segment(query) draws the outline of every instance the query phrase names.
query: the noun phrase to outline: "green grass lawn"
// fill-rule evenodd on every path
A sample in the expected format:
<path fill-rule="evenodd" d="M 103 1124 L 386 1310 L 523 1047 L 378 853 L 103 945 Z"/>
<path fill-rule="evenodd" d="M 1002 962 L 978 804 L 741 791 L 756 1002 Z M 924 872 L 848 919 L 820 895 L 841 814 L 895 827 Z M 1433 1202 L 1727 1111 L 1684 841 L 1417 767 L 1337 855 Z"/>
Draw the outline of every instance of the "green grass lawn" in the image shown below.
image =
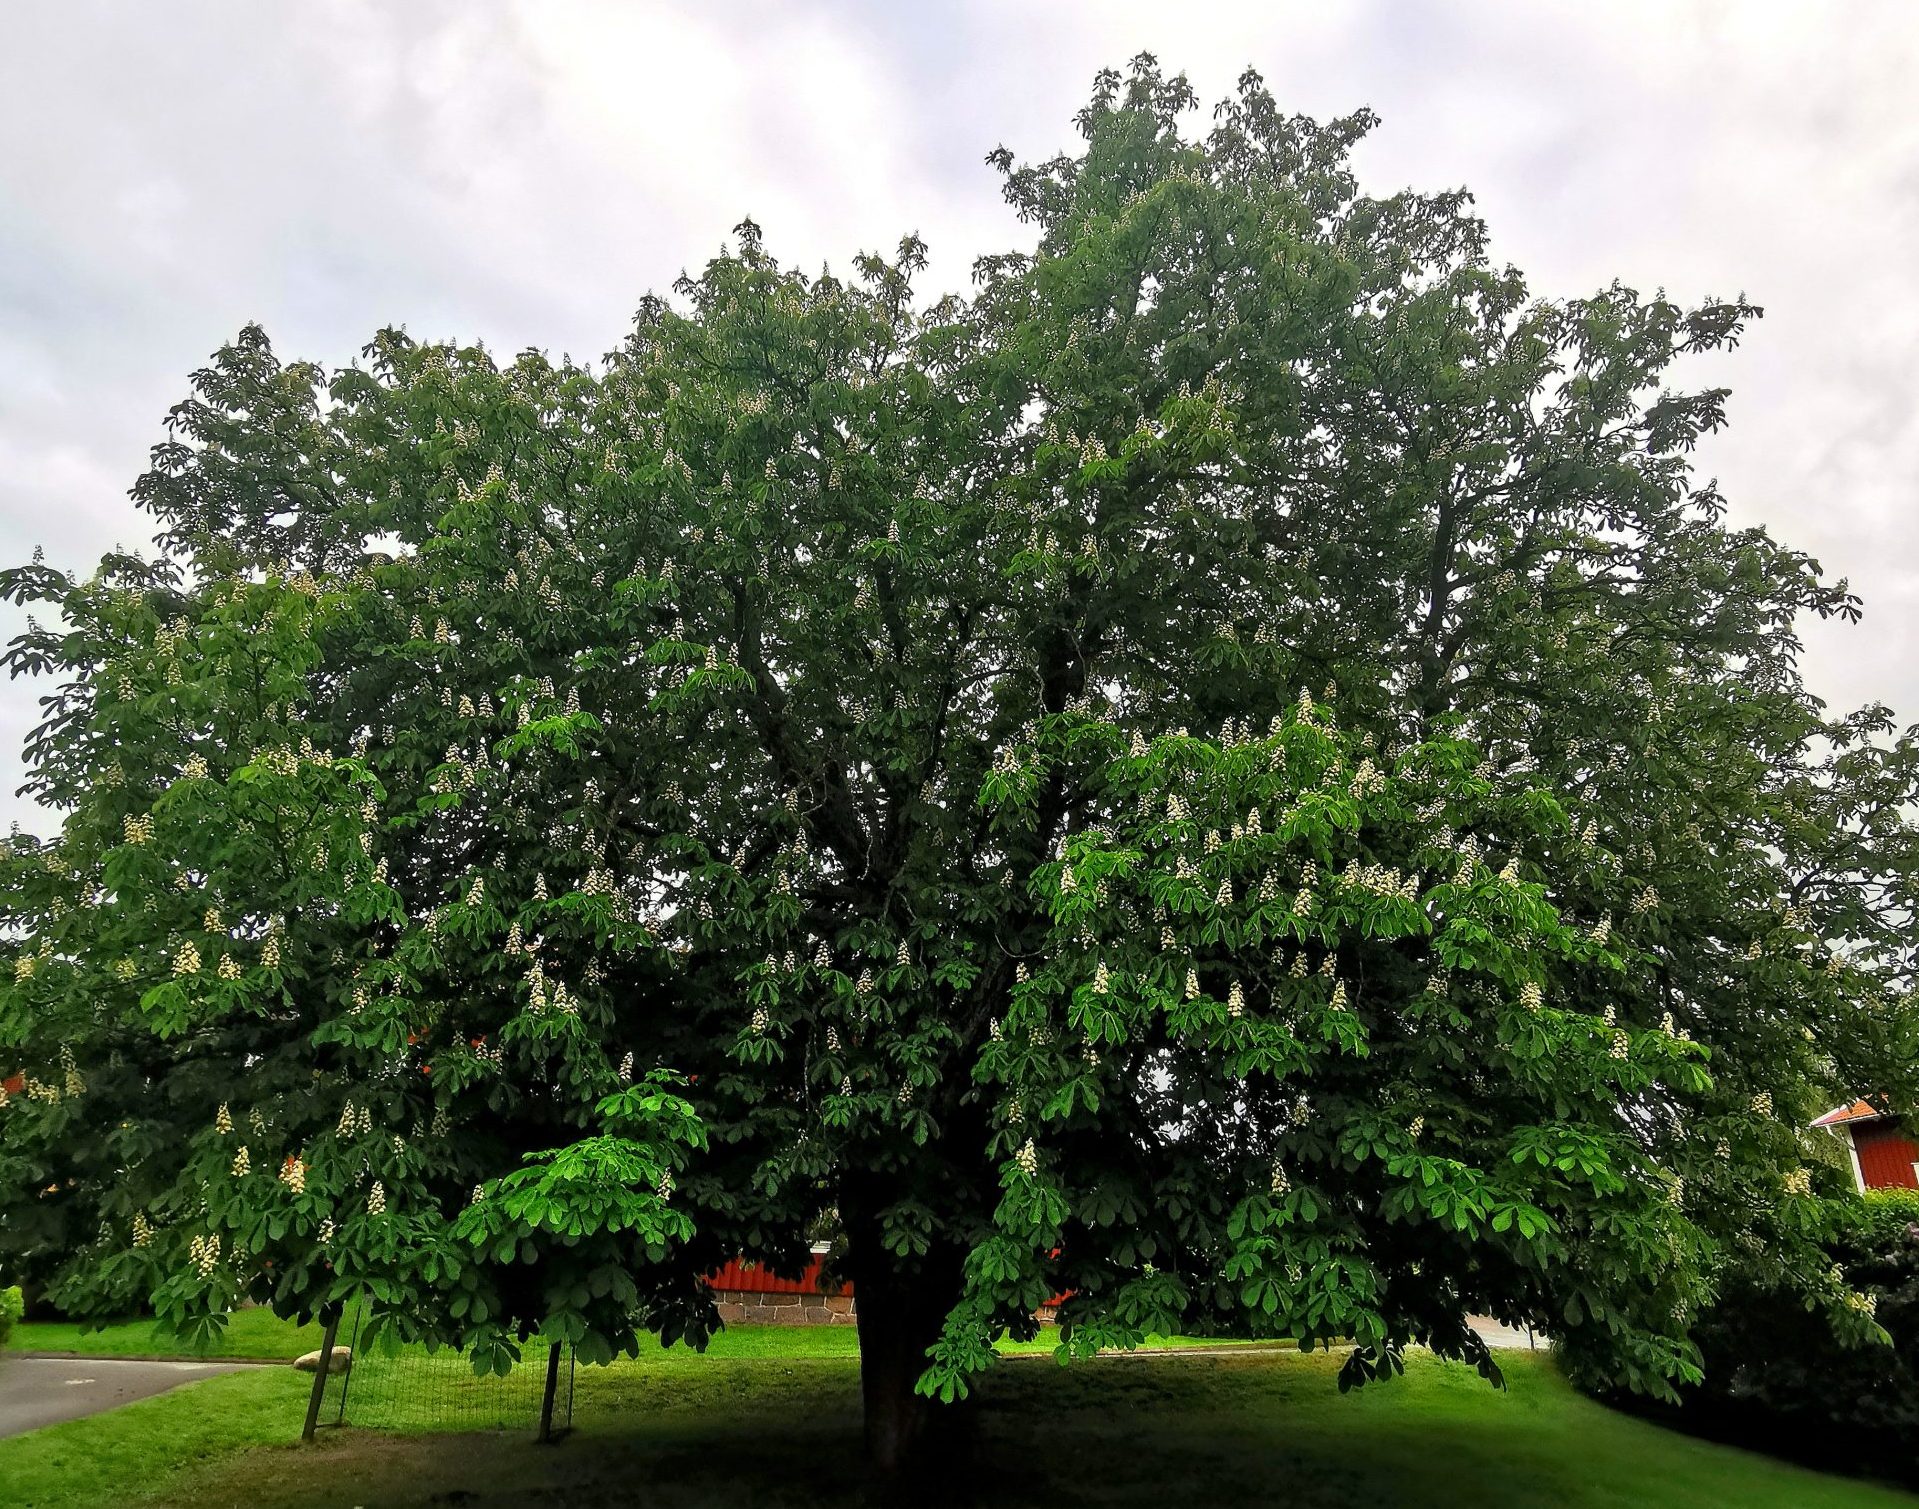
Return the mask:
<path fill-rule="evenodd" d="M 1570 1390 L 1544 1353 L 1508 1356 L 1509 1391 L 1497 1394 L 1466 1369 L 1416 1357 L 1404 1379 L 1342 1398 L 1333 1386 L 1338 1356 L 1223 1352 L 1219 1356 L 1110 1358 L 1062 1369 L 1042 1360 L 1008 1362 L 982 1383 L 972 1466 L 916 1501 L 1113 1509 L 1172 1504 L 1338 1506 L 1569 1506 L 1573 1509 L 1767 1509 L 1916 1508 L 1919 1498 L 1695 1440 L 1605 1409 Z M 879 1501 L 858 1466 L 857 1366 L 851 1355 L 817 1355 L 847 1333 L 814 1329 L 804 1337 L 745 1329 L 729 1333 L 734 1354 L 691 1359 L 669 1353 L 578 1372 L 574 1433 L 557 1447 L 534 1446 L 522 1431 L 444 1435 L 341 1429 L 309 1449 L 294 1444 L 308 1379 L 289 1370 L 250 1370 L 0 1443 L 0 1503 L 43 1509 L 122 1503 L 288 1509 L 324 1505 L 649 1504 L 673 1509 L 768 1504 L 795 1509 Z"/>
<path fill-rule="evenodd" d="M 21 1351 L 71 1352 L 89 1356 L 158 1356 L 181 1357 L 208 1356 L 249 1360 L 288 1360 L 319 1347 L 323 1330 L 317 1323 L 299 1327 L 261 1307 L 234 1311 L 220 1339 L 209 1348 L 196 1350 L 161 1330 L 151 1317 L 116 1322 L 90 1330 L 75 1322 L 21 1322 L 14 1327 L 10 1348 Z"/>
<path fill-rule="evenodd" d="M 19 1351 L 68 1352 L 88 1356 L 143 1356 L 198 1357 L 246 1360 L 289 1360 L 321 1346 L 322 1328 L 316 1323 L 300 1327 L 262 1308 L 233 1311 L 219 1340 L 204 1348 L 193 1348 L 161 1330 L 151 1317 L 116 1322 L 90 1330 L 75 1322 L 29 1322 L 16 1325 L 10 1347 Z M 857 1341 L 853 1326 L 755 1325 L 726 1329 L 710 1340 L 706 1358 L 741 1359 L 777 1357 L 819 1359 L 856 1357 Z M 1155 1349 L 1245 1345 L 1235 1341 L 1184 1337 L 1154 1338 L 1147 1344 Z M 1032 1343 L 1001 1342 L 1000 1350 L 1006 1354 L 1051 1353 L 1057 1344 L 1050 1330 Z M 682 1347 L 656 1353 L 649 1347 L 641 1358 L 697 1363 L 703 1359 Z M 339 1344 L 346 1345 L 353 1331 L 353 1311 L 349 1309 L 339 1335 Z"/>

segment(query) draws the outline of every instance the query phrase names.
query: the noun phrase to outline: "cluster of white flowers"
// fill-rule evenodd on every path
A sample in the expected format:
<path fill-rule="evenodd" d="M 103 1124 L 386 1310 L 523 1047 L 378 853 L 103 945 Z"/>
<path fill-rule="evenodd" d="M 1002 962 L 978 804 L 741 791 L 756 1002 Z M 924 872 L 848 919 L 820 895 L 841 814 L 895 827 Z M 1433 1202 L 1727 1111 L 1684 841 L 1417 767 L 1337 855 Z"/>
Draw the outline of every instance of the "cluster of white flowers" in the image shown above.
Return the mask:
<path fill-rule="evenodd" d="M 1656 887 L 1648 883 L 1634 899 L 1631 908 L 1633 915 L 1638 916 L 1652 911 L 1658 904 L 1659 897 Z"/>
<path fill-rule="evenodd" d="M 243 974 L 240 964 L 229 954 L 222 954 L 220 961 L 216 969 L 217 978 L 228 981 L 238 980 Z"/>
<path fill-rule="evenodd" d="M 1033 1141 L 1029 1138 L 1024 1142 L 1015 1155 L 1014 1161 L 1023 1174 L 1030 1179 L 1037 1173 L 1038 1157 Z"/>
<path fill-rule="evenodd" d="M 1290 1188 L 1290 1180 L 1283 1165 L 1276 1160 L 1273 1164 L 1269 1184 L 1269 1193 L 1276 1198 L 1285 1195 Z"/>
<path fill-rule="evenodd" d="M 62 1097 L 60 1089 L 54 1085 L 40 1080 L 31 1075 L 24 1076 L 23 1090 L 26 1097 L 30 1102 L 49 1104 L 58 1103 Z"/>
<path fill-rule="evenodd" d="M 205 759 L 197 754 L 188 757 L 182 764 L 180 774 L 183 779 L 194 780 L 206 779 L 210 770 Z"/>
<path fill-rule="evenodd" d="M 194 1236 L 189 1245 L 189 1259 L 199 1276 L 204 1279 L 210 1277 L 220 1263 L 221 1237 L 216 1234 Z"/>
<path fill-rule="evenodd" d="M 33 955 L 23 954 L 15 960 L 14 975 L 16 982 L 22 982 L 31 979 L 37 966 L 36 960 Z"/>
<path fill-rule="evenodd" d="M 175 977 L 184 977 L 198 973 L 201 967 L 200 953 L 194 943 L 190 940 L 183 943 L 175 954 L 172 967 Z"/>
<path fill-rule="evenodd" d="M 370 1111 L 364 1106 L 355 1106 L 350 1100 L 344 1106 L 336 1128 L 336 1134 L 342 1138 L 368 1134 L 371 1129 L 371 1120 Z"/>
<path fill-rule="evenodd" d="M 134 979 L 138 971 L 134 960 L 130 957 L 123 957 L 114 964 L 114 973 L 117 978 L 123 981 L 130 981 Z"/>
<path fill-rule="evenodd" d="M 1768 1117 L 1773 1114 L 1773 1099 L 1770 1091 L 1760 1091 L 1752 1096 L 1750 1102 L 1750 1108 L 1754 1114 Z"/>
<path fill-rule="evenodd" d="M 234 1124 L 228 1103 L 222 1102 L 217 1108 L 214 1123 L 216 1132 L 222 1135 L 233 1133 Z"/>
<path fill-rule="evenodd" d="M 1846 1294 L 1844 1302 L 1848 1307 L 1863 1314 L 1869 1319 L 1876 1319 L 1878 1304 L 1878 1295 L 1853 1291 Z"/>
<path fill-rule="evenodd" d="M 1200 993 L 1200 983 L 1196 968 L 1189 966 L 1186 972 L 1184 986 L 1184 993 L 1185 999 L 1190 1000 L 1197 998 Z"/>
<path fill-rule="evenodd" d="M 1611 1037 L 1610 1057 L 1615 1060 L 1626 1060 L 1630 1054 L 1631 1041 L 1628 1033 L 1623 1030 L 1615 1030 Z"/>
<path fill-rule="evenodd" d="M 323 1246 L 331 1242 L 335 1233 L 335 1221 L 329 1217 L 322 1220 L 318 1233 L 318 1241 Z"/>
<path fill-rule="evenodd" d="M 1543 1004 L 1542 989 L 1538 982 L 1529 980 L 1522 984 L 1520 992 L 1520 1003 L 1522 1008 L 1530 1012 L 1541 1011 Z"/>
<path fill-rule="evenodd" d="M 1410 1140 L 1417 1142 L 1422 1135 L 1426 1125 L 1424 1115 L 1415 1115 L 1408 1126 L 1408 1135 Z"/>
<path fill-rule="evenodd" d="M 1685 1178 L 1675 1175 L 1668 1190 L 1668 1200 L 1671 1206 L 1677 1209 L 1682 1207 L 1686 1188 Z"/>
<path fill-rule="evenodd" d="M 1722 1162 L 1730 1162 L 1732 1155 L 1732 1148 L 1729 1140 L 1720 1137 L 1715 1144 L 1714 1153 L 1715 1158 Z"/>
<path fill-rule="evenodd" d="M 1350 888 L 1364 890 L 1383 898 L 1416 900 L 1418 895 L 1417 876 L 1409 874 L 1403 876 L 1397 868 L 1367 863 L 1363 865 L 1354 857 L 1340 874 L 1341 883 Z"/>
<path fill-rule="evenodd" d="M 1110 989 L 1110 971 L 1105 961 L 1101 960 L 1096 964 L 1092 985 L 1092 989 L 1096 995 L 1106 995 Z"/>
<path fill-rule="evenodd" d="M 1237 1019 L 1243 1016 L 1245 1008 L 1244 992 L 1241 984 L 1236 978 L 1232 983 L 1228 992 L 1227 1011 L 1230 1018 Z"/>
<path fill-rule="evenodd" d="M 152 817 L 146 814 L 130 815 L 123 817 L 122 828 L 124 841 L 130 845 L 141 845 L 151 842 L 154 836 L 154 827 Z"/>
<path fill-rule="evenodd" d="M 132 1221 L 131 1230 L 133 1247 L 144 1248 L 150 1244 L 153 1236 L 153 1228 L 143 1212 L 136 1212 Z"/>
<path fill-rule="evenodd" d="M 870 969 L 863 969 L 855 983 L 855 995 L 861 999 L 870 996 L 874 988 L 874 979 Z"/>
<path fill-rule="evenodd" d="M 280 1180 L 296 1195 L 305 1193 L 307 1166 L 298 1156 L 289 1155 L 283 1163 L 279 1175 Z"/>
<path fill-rule="evenodd" d="M 1790 1195 L 1801 1196 L 1809 1196 L 1812 1192 L 1810 1171 L 1802 1166 L 1786 1172 L 1782 1181 L 1785 1192 Z"/>
<path fill-rule="evenodd" d="M 631 1081 L 633 1077 L 635 1060 L 632 1052 L 628 1052 L 623 1057 L 620 1063 L 618 1071 L 620 1076 L 623 1080 Z"/>
<path fill-rule="evenodd" d="M 231 1166 L 231 1172 L 236 1177 L 242 1177 L 250 1173 L 250 1155 L 249 1148 L 243 1144 L 239 1148 L 234 1156 Z"/>
<path fill-rule="evenodd" d="M 749 1030 L 756 1035 L 765 1034 L 770 1024 L 770 1016 L 766 1007 L 760 1006 L 753 1011 L 749 1024 Z"/>
<path fill-rule="evenodd" d="M 1336 980 L 1334 986 L 1328 1009 L 1335 1012 L 1342 1012 L 1349 1009 L 1347 988 L 1345 980 Z"/>
<path fill-rule="evenodd" d="M 1349 793 L 1355 799 L 1362 799 L 1386 790 L 1387 778 L 1378 771 L 1372 758 L 1363 758 L 1349 783 Z"/>

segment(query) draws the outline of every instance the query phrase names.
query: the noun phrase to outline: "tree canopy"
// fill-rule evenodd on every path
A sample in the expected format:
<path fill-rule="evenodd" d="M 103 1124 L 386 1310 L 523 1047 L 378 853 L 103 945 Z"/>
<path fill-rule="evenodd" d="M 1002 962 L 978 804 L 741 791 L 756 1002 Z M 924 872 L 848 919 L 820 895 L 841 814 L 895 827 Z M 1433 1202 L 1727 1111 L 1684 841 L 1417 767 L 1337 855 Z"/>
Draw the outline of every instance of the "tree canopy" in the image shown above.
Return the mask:
<path fill-rule="evenodd" d="M 536 1327 L 603 1361 L 654 1333 L 698 1344 L 716 1322 L 702 1276 L 736 1253 L 791 1272 L 822 1232 L 858 1296 L 870 1446 L 890 1463 L 1057 1293 L 1062 1345 L 1077 1352 L 1194 1327 L 1356 1344 L 1344 1380 L 1390 1374 L 1412 1342 L 1498 1370 L 1464 1318 L 1479 1311 L 1549 1329 L 1579 1367 L 1655 1393 L 1698 1374 L 1689 1326 L 1732 1271 L 1801 1293 L 1848 1336 L 1879 1334 L 1817 1245 L 1844 1174 L 1807 1159 L 1807 1117 L 1859 1092 L 1911 1104 L 1914 743 L 1881 707 L 1835 718 L 1800 683 L 1795 622 L 1858 608 L 1807 556 L 1727 520 L 1690 454 L 1725 418 L 1725 391 L 1684 389 L 1686 357 L 1735 345 L 1759 311 L 1741 298 L 1686 306 L 1621 287 L 1549 300 L 1493 261 L 1466 192 L 1361 194 L 1348 155 L 1373 120 L 1287 117 L 1252 73 L 1195 135 L 1190 88 L 1146 58 L 1096 80 L 1076 155 L 992 162 L 1037 246 L 981 260 L 966 296 L 923 297 L 921 244 L 812 277 L 780 264 L 752 223 L 593 366 L 378 333 L 354 366 L 287 363 L 250 327 L 197 374 L 134 491 L 158 538 L 79 577 L 38 561 L 0 575 L 7 598 L 44 605 L 7 664 L 52 679 L 27 785 L 59 823 L 1 855 L 0 1065 L 26 1077 L 0 1110 L 0 1263 L 32 1264 L 67 1307 L 105 1311 L 148 1296 L 173 1323 L 210 1330 L 242 1295 L 305 1314 L 364 1290 L 386 1325 L 504 1368 Z"/>

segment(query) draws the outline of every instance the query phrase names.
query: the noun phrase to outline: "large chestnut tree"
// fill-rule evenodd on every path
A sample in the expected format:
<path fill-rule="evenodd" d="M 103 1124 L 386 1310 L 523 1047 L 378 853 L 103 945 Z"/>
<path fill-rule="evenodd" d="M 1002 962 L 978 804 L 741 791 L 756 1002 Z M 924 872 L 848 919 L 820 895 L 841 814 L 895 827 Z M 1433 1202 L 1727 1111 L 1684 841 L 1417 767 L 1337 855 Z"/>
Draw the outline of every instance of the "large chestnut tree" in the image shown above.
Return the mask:
<path fill-rule="evenodd" d="M 1724 393 L 1685 388 L 1685 357 L 1733 345 L 1757 311 L 1740 300 L 1687 307 L 1620 287 L 1553 302 L 1495 263 L 1465 193 L 1362 195 L 1347 154 L 1372 121 L 1286 117 L 1253 75 L 1195 136 L 1188 87 L 1147 60 L 1096 81 L 1077 154 L 997 169 L 1037 248 L 983 260 L 967 297 L 923 298 L 919 244 L 815 278 L 781 266 L 752 225 L 591 367 L 380 333 L 349 368 L 287 364 L 250 328 L 196 376 L 134 494 L 157 526 L 156 553 L 112 555 L 83 577 L 38 562 L 0 575 L 7 596 L 41 606 L 9 664 L 48 683 L 28 776 L 49 836 L 14 838 L 1 866 L 0 1065 L 25 1077 L 0 1110 L 0 1253 L 80 1312 L 142 1301 L 204 1333 L 245 1295 L 305 1315 L 364 1291 L 386 1324 L 504 1369 L 536 1328 L 602 1361 L 657 1334 L 698 1344 L 716 1321 L 702 1277 L 735 1253 L 790 1269 L 822 1230 L 856 1289 L 870 1450 L 896 1466 L 1050 1295 L 1074 1352 L 1195 1327 L 1355 1343 L 1346 1380 L 1390 1374 L 1414 1342 L 1498 1372 L 1464 1318 L 1477 1311 L 1552 1331 L 1579 1368 L 1657 1392 L 1697 1375 L 1690 1324 L 1732 1270 L 1795 1289 L 1863 1342 L 1877 1330 L 1816 1246 L 1842 1173 L 1805 1161 L 1804 1119 L 1854 1092 L 1909 1096 L 1913 750 L 1879 709 L 1835 719 L 1799 683 L 1795 622 L 1856 609 L 1809 559 L 1725 517 L 1688 455 L 1724 419 Z"/>

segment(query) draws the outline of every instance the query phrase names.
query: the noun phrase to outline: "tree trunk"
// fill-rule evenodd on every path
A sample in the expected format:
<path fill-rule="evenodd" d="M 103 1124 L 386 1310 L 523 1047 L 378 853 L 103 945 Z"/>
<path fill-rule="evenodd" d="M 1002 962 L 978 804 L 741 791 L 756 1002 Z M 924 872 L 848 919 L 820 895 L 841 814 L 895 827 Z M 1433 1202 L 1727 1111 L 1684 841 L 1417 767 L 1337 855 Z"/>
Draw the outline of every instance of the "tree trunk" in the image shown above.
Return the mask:
<path fill-rule="evenodd" d="M 902 1268 L 874 1242 L 869 1247 L 856 1238 L 847 1269 L 854 1281 L 866 1453 L 876 1468 L 892 1478 L 946 1470 L 961 1451 L 961 1405 L 940 1403 L 915 1393 L 915 1384 L 928 1365 L 927 1350 L 936 1340 L 962 1285 L 962 1255 L 956 1250 L 931 1253 L 914 1268 Z"/>

